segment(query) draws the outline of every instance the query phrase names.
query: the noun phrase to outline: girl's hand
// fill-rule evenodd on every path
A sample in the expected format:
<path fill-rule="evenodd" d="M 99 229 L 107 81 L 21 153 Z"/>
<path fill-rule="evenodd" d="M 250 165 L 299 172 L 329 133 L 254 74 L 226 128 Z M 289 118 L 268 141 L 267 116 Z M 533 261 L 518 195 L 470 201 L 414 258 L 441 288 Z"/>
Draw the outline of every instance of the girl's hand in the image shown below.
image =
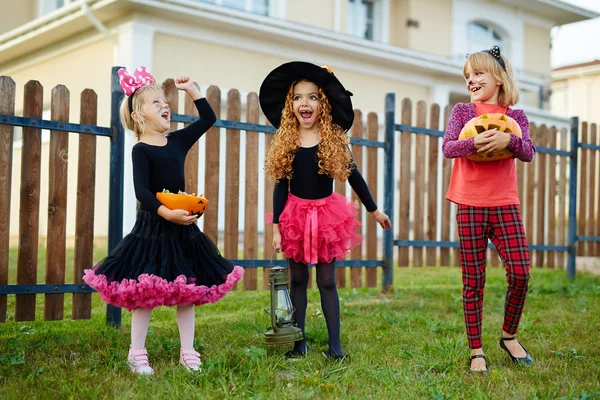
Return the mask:
<path fill-rule="evenodd" d="M 272 243 L 274 250 L 278 252 L 278 253 L 282 251 L 281 242 L 281 236 L 280 232 L 278 228 L 278 224 L 273 224 L 273 238 Z"/>
<path fill-rule="evenodd" d="M 186 91 L 193 100 L 197 100 L 201 97 L 200 92 L 189 76 L 179 76 L 174 79 L 175 85 L 177 89 Z"/>
<path fill-rule="evenodd" d="M 389 230 L 391 227 L 391 222 L 388 216 L 378 210 L 376 210 L 373 212 L 368 213 L 375 219 L 384 230 Z"/>
<path fill-rule="evenodd" d="M 165 218 L 171 222 L 182 225 L 190 225 L 198 220 L 198 215 L 189 215 L 188 211 L 180 209 L 174 209 L 176 210 L 171 210 L 167 213 Z"/>
<path fill-rule="evenodd" d="M 484 146 L 488 143 L 487 140 L 488 138 L 494 135 L 498 132 L 496 129 L 490 129 L 479 134 L 474 137 L 474 145 L 477 150 L 478 150 Z"/>
<path fill-rule="evenodd" d="M 505 132 L 498 131 L 488 136 L 483 138 L 481 141 L 482 146 L 478 149 L 478 153 L 489 153 L 505 149 L 508 145 L 510 141 L 510 134 Z"/>

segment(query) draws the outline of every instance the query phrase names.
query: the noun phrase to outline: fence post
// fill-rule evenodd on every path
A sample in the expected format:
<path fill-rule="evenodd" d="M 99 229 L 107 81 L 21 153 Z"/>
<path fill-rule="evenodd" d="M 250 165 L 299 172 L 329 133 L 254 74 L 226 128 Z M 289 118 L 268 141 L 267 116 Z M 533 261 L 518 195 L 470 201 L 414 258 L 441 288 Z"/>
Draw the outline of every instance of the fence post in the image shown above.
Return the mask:
<path fill-rule="evenodd" d="M 119 83 L 118 70 L 122 67 L 113 67 L 111 73 L 111 127 L 112 131 L 110 153 L 109 203 L 108 244 L 108 252 L 110 253 L 122 239 L 123 225 L 123 194 L 124 156 L 124 129 L 120 123 L 119 114 L 119 107 L 123 94 Z M 112 305 L 107 305 L 107 324 L 117 327 L 121 326 L 121 309 Z"/>
<path fill-rule="evenodd" d="M 394 221 L 393 215 L 394 207 L 394 159 L 395 111 L 396 106 L 395 97 L 395 93 L 387 93 L 385 101 L 385 151 L 384 192 L 384 210 L 387 214 L 392 222 Z M 384 262 L 382 284 L 382 288 L 383 292 L 388 292 L 391 288 L 393 284 L 393 227 L 383 233 L 383 246 Z"/>
<path fill-rule="evenodd" d="M 579 117 L 571 117 L 570 135 L 571 143 L 570 149 L 569 190 L 568 228 L 568 248 L 567 271 L 567 278 L 571 280 L 575 280 L 576 271 L 577 217 L 577 192 L 578 170 L 578 137 Z"/>

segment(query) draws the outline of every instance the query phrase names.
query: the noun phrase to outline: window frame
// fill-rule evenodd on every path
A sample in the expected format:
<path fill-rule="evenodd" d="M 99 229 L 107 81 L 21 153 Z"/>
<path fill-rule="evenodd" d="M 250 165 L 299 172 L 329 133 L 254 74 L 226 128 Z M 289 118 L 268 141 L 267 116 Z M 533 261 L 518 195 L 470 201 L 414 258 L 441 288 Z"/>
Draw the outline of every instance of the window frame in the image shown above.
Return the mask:
<path fill-rule="evenodd" d="M 243 10 L 238 8 L 229 6 L 223 3 L 228 0 L 198 0 L 202 3 L 212 4 L 234 10 L 242 11 L 250 13 L 255 15 L 268 16 L 275 16 L 277 10 L 275 4 L 273 4 L 277 1 L 272 0 L 268 0 L 267 7 L 267 13 L 265 14 L 260 13 L 253 11 L 254 0 L 243 0 L 244 4 Z"/>
<path fill-rule="evenodd" d="M 472 53 L 488 49 L 495 45 L 499 46 L 503 55 L 509 57 L 510 51 L 510 39 L 508 34 L 506 31 L 494 24 L 484 20 L 476 19 L 468 22 L 467 27 L 467 53 Z M 481 41 L 489 44 L 480 46 L 472 42 L 469 32 L 471 27 L 476 26 L 486 29 L 486 33 L 485 40 Z M 494 37 L 495 35 L 499 37 L 499 41 Z"/>
<path fill-rule="evenodd" d="M 38 0 L 38 17 L 42 17 L 51 13 L 67 6 L 77 0 L 74 0 Z M 60 1 L 62 1 L 63 4 L 59 6 L 56 4 Z"/>
<path fill-rule="evenodd" d="M 389 10 L 389 0 L 347 0 L 346 5 L 346 33 L 355 37 L 376 42 L 387 42 L 387 27 L 390 23 L 386 23 L 386 17 L 390 14 L 385 12 L 385 8 L 387 5 Z M 358 32 L 362 30 L 366 32 L 367 24 L 367 20 L 365 16 L 364 21 L 364 26 L 359 27 L 357 23 L 353 30 L 350 23 L 351 19 L 350 8 L 350 2 L 354 2 L 358 5 L 364 2 L 371 3 L 373 6 L 372 31 L 373 38 L 368 38 Z M 360 7 L 356 7 L 354 19 L 359 20 L 360 18 Z"/>

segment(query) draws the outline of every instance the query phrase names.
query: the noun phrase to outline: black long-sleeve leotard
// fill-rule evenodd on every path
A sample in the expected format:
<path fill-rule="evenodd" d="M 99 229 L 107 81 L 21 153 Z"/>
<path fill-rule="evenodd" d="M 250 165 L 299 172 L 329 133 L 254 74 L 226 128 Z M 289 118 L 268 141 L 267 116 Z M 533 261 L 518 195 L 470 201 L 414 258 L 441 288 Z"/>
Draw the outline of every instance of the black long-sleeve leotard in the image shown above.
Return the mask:
<path fill-rule="evenodd" d="M 198 110 L 200 119 L 180 130 L 174 131 L 167 136 L 167 144 L 163 146 L 155 146 L 140 142 L 133 146 L 132 152 L 134 185 L 136 198 L 141 202 L 140 209 L 155 212 L 162 204 L 156 199 L 156 193 L 166 189 L 173 193 L 185 190 L 184 166 L 186 154 L 193 145 L 216 121 L 216 116 L 205 98 L 194 101 Z"/>
<path fill-rule="evenodd" d="M 305 199 L 318 199 L 327 197 L 333 193 L 333 183 L 334 179 L 324 174 L 319 174 L 318 158 L 317 157 L 318 145 L 308 148 L 300 147 L 296 153 L 294 159 L 292 166 L 294 172 L 292 180 L 284 179 L 280 179 L 275 185 L 273 197 L 273 223 L 279 223 L 279 218 L 285 206 L 288 196 L 288 190 L 295 196 Z M 356 193 L 368 211 L 371 212 L 376 210 L 377 206 L 363 177 L 357 167 L 354 167 L 348 179 L 349 184 Z"/>

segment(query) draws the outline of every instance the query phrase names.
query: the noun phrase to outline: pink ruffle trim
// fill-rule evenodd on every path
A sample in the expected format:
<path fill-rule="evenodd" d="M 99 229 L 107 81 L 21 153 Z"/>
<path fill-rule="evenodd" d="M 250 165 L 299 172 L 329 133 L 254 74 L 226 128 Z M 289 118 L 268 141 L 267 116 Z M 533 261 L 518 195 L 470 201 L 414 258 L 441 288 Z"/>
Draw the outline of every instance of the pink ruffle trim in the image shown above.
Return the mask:
<path fill-rule="evenodd" d="M 302 263 L 330 262 L 343 259 L 349 255 L 351 249 L 361 244 L 364 237 L 357 232 L 357 227 L 363 226 L 357 218 L 358 211 L 352 202 L 343 196 L 335 192 L 324 199 L 312 200 L 301 199 L 289 193 L 286 205 L 279 219 L 279 227 L 282 238 L 282 248 L 286 257 Z M 267 223 L 272 223 L 273 214 L 266 214 Z"/>
<path fill-rule="evenodd" d="M 236 282 L 240 280 L 244 273 L 244 269 L 236 265 L 233 270 L 227 277 L 223 284 L 210 287 L 191 284 L 187 283 L 187 278 L 183 275 L 178 276 L 173 282 L 169 282 L 162 278 L 154 275 L 144 274 L 140 275 L 138 279 L 124 279 L 120 282 L 108 282 L 105 275 L 96 275 L 93 269 L 85 269 L 83 279 L 87 284 L 98 292 L 104 302 L 126 309 L 130 311 L 136 308 L 152 309 L 161 306 L 186 305 L 190 304 L 199 305 L 217 302 L 229 292 Z"/>

